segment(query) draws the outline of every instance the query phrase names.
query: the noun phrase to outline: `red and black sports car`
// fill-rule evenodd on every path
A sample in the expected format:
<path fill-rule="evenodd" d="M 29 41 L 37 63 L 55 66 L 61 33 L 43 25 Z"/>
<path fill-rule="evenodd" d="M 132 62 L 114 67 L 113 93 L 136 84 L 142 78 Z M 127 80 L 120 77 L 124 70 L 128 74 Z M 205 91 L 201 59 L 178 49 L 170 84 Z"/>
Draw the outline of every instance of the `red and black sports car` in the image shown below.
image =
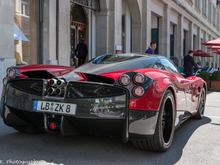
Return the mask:
<path fill-rule="evenodd" d="M 59 132 L 63 135 L 80 133 L 108 135 L 120 135 L 125 142 L 131 141 L 137 148 L 158 151 L 166 151 L 171 145 L 173 139 L 174 131 L 180 124 L 191 117 L 201 119 L 204 112 L 206 96 L 206 83 L 200 78 L 195 76 L 184 78 L 178 71 L 171 61 L 164 57 L 160 56 L 151 56 L 136 54 L 108 54 L 96 58 L 90 62 L 74 70 L 73 68 L 61 66 L 43 65 L 33 65 L 8 68 L 7 75 L 3 81 L 4 85 L 1 102 L 1 115 L 6 125 L 10 126 L 21 132 L 29 133 L 45 131 L 48 132 Z"/>

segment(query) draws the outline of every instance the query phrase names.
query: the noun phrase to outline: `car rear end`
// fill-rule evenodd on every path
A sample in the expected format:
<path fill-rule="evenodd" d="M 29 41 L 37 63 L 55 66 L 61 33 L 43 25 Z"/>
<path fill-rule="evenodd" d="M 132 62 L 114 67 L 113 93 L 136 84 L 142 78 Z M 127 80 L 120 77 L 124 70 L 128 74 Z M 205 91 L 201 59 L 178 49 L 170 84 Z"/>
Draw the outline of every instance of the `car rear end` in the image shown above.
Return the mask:
<path fill-rule="evenodd" d="M 74 75 L 67 75 L 58 77 L 50 75 L 46 79 L 47 73 L 45 72 L 45 79 L 35 78 L 38 74 L 31 78 L 29 77 L 16 78 L 16 74 L 10 77 L 8 73 L 4 84 L 4 88 L 1 114 L 6 124 L 15 128 L 18 127 L 29 126 L 50 132 L 59 132 L 64 135 L 83 133 L 92 133 L 104 135 L 121 135 L 125 141 L 129 141 L 129 137 L 140 135 L 150 135 L 154 134 L 155 127 L 157 122 L 158 110 L 155 103 L 151 102 L 154 100 L 154 95 L 152 95 L 153 87 L 152 88 L 153 80 L 143 73 L 137 71 L 133 72 L 125 72 L 118 74 L 111 73 L 110 75 L 98 75 L 83 73 L 78 73 L 72 72 Z M 14 71 L 15 74 L 20 71 Z"/>
<path fill-rule="evenodd" d="M 11 79 L 5 84 L 4 99 L 2 106 L 2 116 L 4 119 L 6 124 L 13 127 L 20 127 L 26 125 L 30 125 L 41 129 L 45 129 L 48 132 L 61 132 L 62 134 L 79 133 L 87 133 L 91 132 L 103 134 L 121 134 L 122 130 L 126 127 L 125 120 L 129 117 L 126 117 L 128 108 L 128 91 L 122 87 L 98 82 L 78 81 L 73 81 L 67 82 L 64 78 L 40 79 L 22 78 L 24 79 Z"/>

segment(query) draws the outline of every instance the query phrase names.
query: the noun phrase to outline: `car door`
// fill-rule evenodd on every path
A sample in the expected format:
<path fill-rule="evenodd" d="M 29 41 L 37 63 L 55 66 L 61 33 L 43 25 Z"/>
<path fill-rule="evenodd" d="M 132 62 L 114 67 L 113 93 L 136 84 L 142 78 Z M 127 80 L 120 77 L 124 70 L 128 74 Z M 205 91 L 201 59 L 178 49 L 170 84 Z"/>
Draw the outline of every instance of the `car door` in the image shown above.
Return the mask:
<path fill-rule="evenodd" d="M 178 124 L 180 120 L 181 121 L 184 116 L 184 115 L 187 110 L 186 92 L 186 89 L 190 87 L 189 81 L 188 81 L 179 73 L 177 69 L 172 62 L 171 62 L 167 59 L 163 58 L 165 59 L 160 59 L 161 64 L 163 65 L 165 70 L 169 73 L 169 76 L 175 87 L 176 93 L 176 107 L 177 111 L 176 120 L 176 124 Z"/>
<path fill-rule="evenodd" d="M 196 110 L 199 99 L 198 90 L 198 84 L 196 82 L 196 77 L 192 76 L 193 77 L 189 77 L 184 80 L 189 84 L 186 89 L 186 97 L 187 105 L 187 109 L 190 113 L 194 113 Z"/>

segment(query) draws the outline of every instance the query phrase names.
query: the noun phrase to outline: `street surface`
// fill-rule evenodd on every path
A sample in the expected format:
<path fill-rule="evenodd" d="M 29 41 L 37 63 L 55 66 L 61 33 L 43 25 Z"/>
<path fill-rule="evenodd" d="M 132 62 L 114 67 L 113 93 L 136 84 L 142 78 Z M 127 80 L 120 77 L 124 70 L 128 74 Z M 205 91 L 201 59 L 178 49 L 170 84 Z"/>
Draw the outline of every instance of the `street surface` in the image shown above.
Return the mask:
<path fill-rule="evenodd" d="M 117 165 L 117 164 L 124 165 L 139 165 L 141 164 L 146 165 L 150 164 L 163 165 L 169 165 L 173 164 L 182 165 L 220 165 L 220 93 L 214 92 L 208 93 L 205 116 L 202 120 L 189 120 L 176 131 L 173 144 L 171 149 L 164 153 L 155 153 L 136 150 L 138 149 L 133 148 L 131 144 L 123 144 L 120 139 L 115 138 L 99 137 L 78 136 L 74 137 L 63 137 L 59 135 L 47 134 L 31 135 L 18 133 L 14 130 L 4 125 L 0 118 L 0 165 L 11 164 L 17 165 L 26 164 L 33 165 L 38 164 L 42 165 L 46 164 L 83 165 L 108 165 L 112 164 Z"/>

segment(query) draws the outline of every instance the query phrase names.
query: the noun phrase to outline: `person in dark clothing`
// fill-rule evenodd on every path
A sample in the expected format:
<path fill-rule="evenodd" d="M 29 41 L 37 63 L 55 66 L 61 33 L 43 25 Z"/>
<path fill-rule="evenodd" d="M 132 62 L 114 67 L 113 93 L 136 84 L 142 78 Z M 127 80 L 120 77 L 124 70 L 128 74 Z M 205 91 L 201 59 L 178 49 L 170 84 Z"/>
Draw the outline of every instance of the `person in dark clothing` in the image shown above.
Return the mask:
<path fill-rule="evenodd" d="M 149 46 L 148 49 L 146 49 L 145 53 L 150 54 L 155 54 L 155 49 L 156 51 L 157 46 L 156 42 L 152 41 L 150 44 L 150 48 Z"/>
<path fill-rule="evenodd" d="M 193 58 L 193 51 L 191 50 L 187 53 L 189 54 L 185 56 L 184 59 L 184 72 L 186 76 L 186 77 L 193 76 L 193 73 L 194 69 L 192 68 L 197 67 L 198 67 Z"/>
<path fill-rule="evenodd" d="M 75 50 L 75 54 L 78 59 L 78 67 L 85 63 L 86 58 L 88 54 L 88 50 L 87 45 L 83 42 L 85 41 L 81 40 L 80 41 Z"/>

